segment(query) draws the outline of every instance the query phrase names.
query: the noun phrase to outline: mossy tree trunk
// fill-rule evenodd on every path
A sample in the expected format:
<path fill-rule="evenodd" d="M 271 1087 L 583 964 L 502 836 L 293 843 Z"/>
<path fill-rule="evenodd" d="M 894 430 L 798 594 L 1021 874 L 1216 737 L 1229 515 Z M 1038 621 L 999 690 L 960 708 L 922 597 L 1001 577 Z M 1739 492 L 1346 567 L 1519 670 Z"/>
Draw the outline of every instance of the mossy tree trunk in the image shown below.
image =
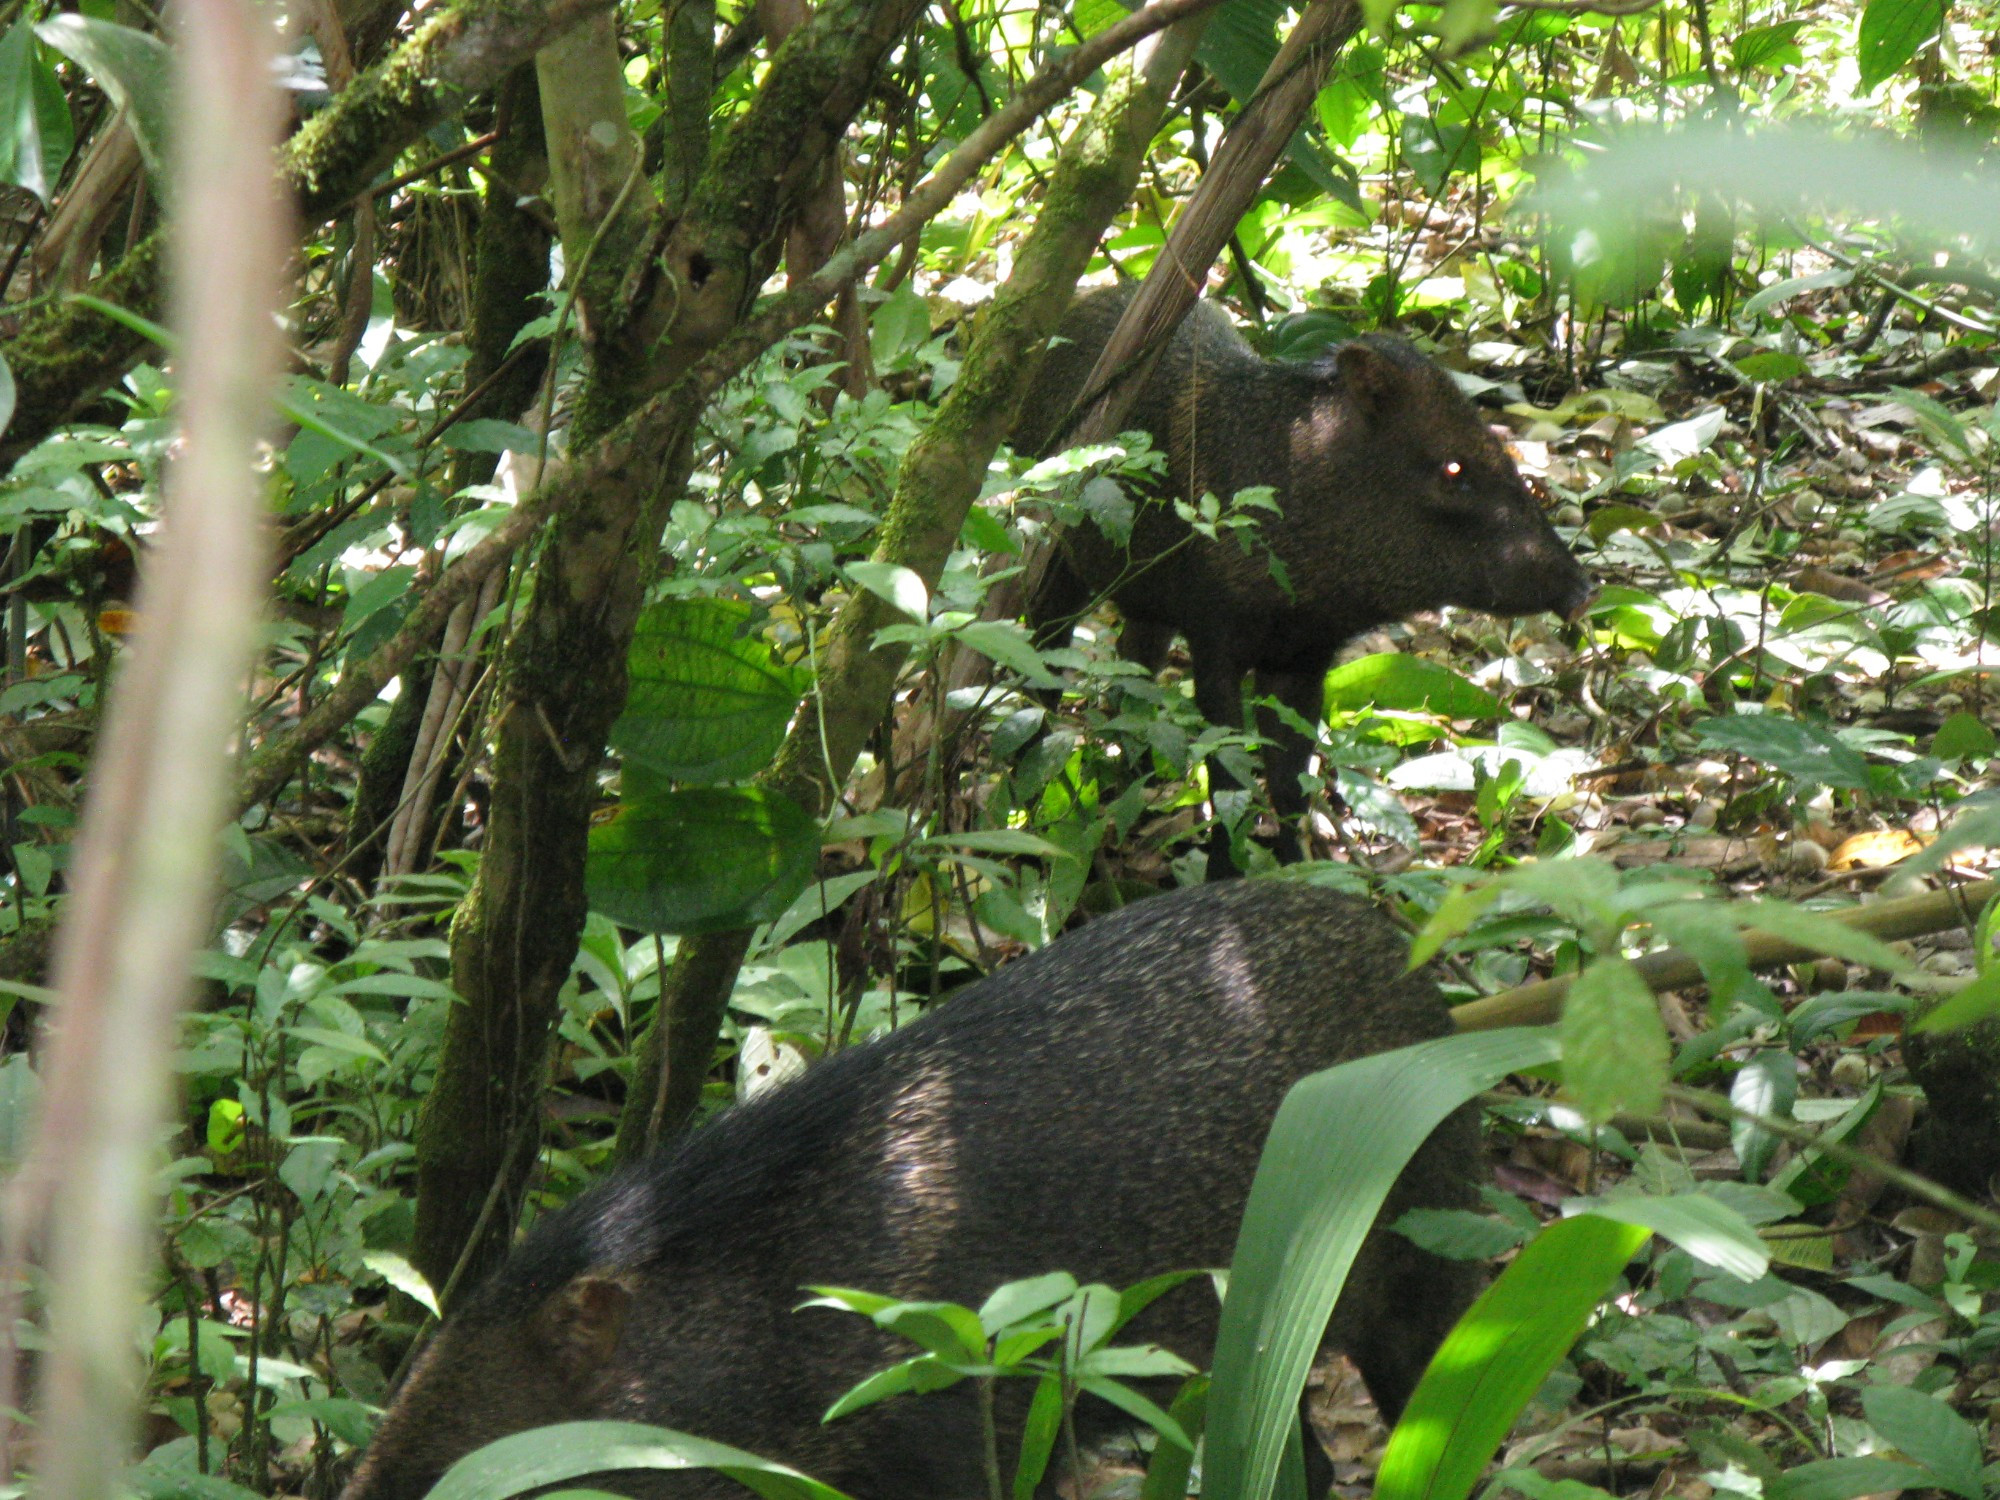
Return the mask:
<path fill-rule="evenodd" d="M 691 399 L 649 427 L 624 464 L 600 466 L 555 519 L 532 579 L 532 601 L 504 655 L 487 841 L 480 872 L 452 930 L 453 981 L 464 1003 L 454 1008 L 416 1137 L 420 1187 L 412 1260 L 438 1286 L 465 1283 L 503 1255 L 534 1153 L 548 1043 L 585 914 L 582 862 L 607 732 L 624 703 L 626 651 L 658 549 L 664 507 L 685 482 L 699 402 Z M 887 51 L 918 11 L 916 0 L 848 0 L 823 6 L 775 55 L 758 96 L 718 143 L 671 231 L 654 235 L 660 205 L 637 171 L 637 145 L 624 124 L 619 62 L 608 23 L 587 23 L 539 63 L 558 218 L 591 365 L 571 435 L 579 445 L 610 431 L 653 392 L 686 373 L 736 325 L 765 276 L 796 195 L 844 132 Z"/>
<path fill-rule="evenodd" d="M 1033 376 L 1036 361 L 1108 223 L 1129 201 L 1150 142 L 1206 18 L 1198 15 L 1165 32 L 1067 140 L 1040 213 L 1009 278 L 984 316 L 952 391 L 905 456 L 874 558 L 910 569 L 934 589 L 987 469 Z M 887 712 L 905 652 L 873 645 L 878 630 L 898 620 L 889 604 L 857 589 L 836 617 L 817 667 L 817 711 L 802 714 L 763 782 L 818 814 L 825 811 L 865 740 Z M 664 985 L 656 1022 L 641 1044 L 618 1138 L 621 1159 L 639 1155 L 682 1126 L 697 1106 L 725 1007 L 750 934 L 732 931 L 683 939 Z"/>

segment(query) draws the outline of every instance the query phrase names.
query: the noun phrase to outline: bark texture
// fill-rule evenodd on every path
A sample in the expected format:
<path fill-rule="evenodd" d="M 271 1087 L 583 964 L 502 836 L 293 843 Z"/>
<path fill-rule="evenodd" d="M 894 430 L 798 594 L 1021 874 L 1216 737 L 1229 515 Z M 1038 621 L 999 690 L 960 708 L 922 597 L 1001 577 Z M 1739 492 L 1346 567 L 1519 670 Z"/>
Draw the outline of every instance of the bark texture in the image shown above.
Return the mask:
<path fill-rule="evenodd" d="M 476 1279 L 503 1255 L 533 1156 L 549 1036 L 586 913 L 582 861 L 607 732 L 624 703 L 629 640 L 657 554 L 664 507 L 686 480 L 699 401 L 673 393 L 640 406 L 645 393 L 681 377 L 735 325 L 770 266 L 785 215 L 858 108 L 883 56 L 920 8 L 915 0 L 849 0 L 825 6 L 776 53 L 757 98 L 720 141 L 660 257 L 642 260 L 621 251 L 645 237 L 626 141 L 582 146 L 612 95 L 591 89 L 588 70 L 617 55 L 578 36 L 562 95 L 552 87 L 550 58 L 541 64 L 545 105 L 557 103 L 564 125 L 549 117 L 552 177 L 593 363 L 573 429 L 580 440 L 605 432 L 630 438 L 627 462 L 594 464 L 590 482 L 571 488 L 535 569 L 531 603 L 504 656 L 488 839 L 479 876 L 452 929 L 453 981 L 465 1004 L 454 1008 L 416 1138 L 420 1190 L 412 1260 L 437 1286 Z M 664 267 L 654 287 L 633 281 L 632 265 Z"/>
<path fill-rule="evenodd" d="M 934 588 L 980 486 L 980 481 L 1033 377 L 1035 365 L 1105 227 L 1129 199 L 1170 90 L 1191 54 L 1198 21 L 1164 38 L 1151 65 L 1113 85 L 1066 144 L 1041 211 L 1010 276 L 981 323 L 957 381 L 935 417 L 907 451 L 874 557 L 909 569 Z M 865 740 L 888 711 L 904 651 L 873 646 L 876 632 L 896 619 L 891 607 L 867 591 L 856 590 L 833 622 L 817 672 L 818 711 L 802 714 L 763 782 L 817 814 L 825 811 Z M 658 1018 L 635 1057 L 634 1082 L 620 1126 L 618 1155 L 635 1158 L 683 1126 L 695 1109 L 748 933 L 728 932 L 683 939 L 662 989 Z"/>

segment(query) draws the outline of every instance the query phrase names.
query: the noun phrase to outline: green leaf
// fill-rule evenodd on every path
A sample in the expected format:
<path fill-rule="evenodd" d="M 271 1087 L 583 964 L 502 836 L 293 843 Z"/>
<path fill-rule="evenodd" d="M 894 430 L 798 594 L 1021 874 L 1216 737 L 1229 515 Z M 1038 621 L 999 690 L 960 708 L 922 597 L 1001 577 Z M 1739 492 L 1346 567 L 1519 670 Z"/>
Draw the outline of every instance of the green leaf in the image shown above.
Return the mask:
<path fill-rule="evenodd" d="M 1239 1236 L 1216 1346 L 1202 1491 L 1207 1499 L 1263 1500 L 1271 1491 L 1287 1434 L 1297 1432 L 1297 1402 L 1335 1300 L 1382 1201 L 1412 1154 L 1449 1113 L 1511 1071 L 1543 1064 L 1558 1055 L 1552 1030 L 1510 1029 L 1459 1035 L 1350 1062 L 1307 1078 L 1293 1088 L 1278 1112 L 1257 1171 Z M 1326 1141 L 1339 1140 L 1343 1149 L 1329 1153 Z"/>
<path fill-rule="evenodd" d="M 877 1325 L 917 1344 L 941 1360 L 983 1362 L 987 1354 L 984 1330 L 977 1315 L 969 1309 L 956 1304 L 940 1302 L 898 1302 L 876 1313 L 873 1318 Z"/>
<path fill-rule="evenodd" d="M 1977 716 L 1968 712 L 1959 712 L 1948 718 L 1939 728 L 1933 738 L 1930 754 L 1941 760 L 1985 760 L 1991 758 L 2000 747 L 1994 731 Z"/>
<path fill-rule="evenodd" d="M 1683 1193 L 1665 1196 L 1630 1195 L 1588 1201 L 1590 1214 L 1640 1227 L 1668 1239 L 1699 1260 L 1739 1280 L 1752 1281 L 1767 1273 L 1770 1258 L 1761 1238 L 1743 1216 L 1721 1200 L 1703 1193 Z"/>
<path fill-rule="evenodd" d="M 1193 1452 L 1171 1443 L 1155 1445 L 1139 1500 L 1184 1500 L 1188 1494 Z M 1207 1375 L 1199 1374 L 1184 1382 L 1167 1412 L 1188 1436 L 1199 1438 L 1204 1428 L 1210 1383 Z"/>
<path fill-rule="evenodd" d="M 1462 885 L 1450 890 L 1413 940 L 1408 968 L 1413 970 L 1429 960 L 1448 942 L 1464 934 L 1479 917 L 1505 890 L 1500 884 L 1489 882 L 1478 886 Z"/>
<path fill-rule="evenodd" d="M 23 187 L 48 204 L 72 144 L 70 121 L 60 88 L 36 44 L 35 30 L 28 20 L 19 20 L 0 39 L 0 181 Z M 61 107 L 59 116 L 48 111 L 46 78 L 55 85 L 55 103 Z"/>
<path fill-rule="evenodd" d="M 821 1420 L 833 1421 L 892 1397 L 908 1394 L 919 1394 L 945 1388 L 966 1377 L 933 1354 L 921 1354 L 910 1358 L 870 1375 L 843 1394 L 829 1408 Z"/>
<path fill-rule="evenodd" d="M 1041 1377 L 1037 1383 L 1024 1426 L 1012 1488 L 1013 1500 L 1030 1500 L 1038 1492 L 1060 1433 L 1063 1408 L 1063 1383 L 1060 1376 L 1052 1372 Z"/>
<path fill-rule="evenodd" d="M 841 1492 L 787 1467 L 726 1445 L 669 1429 L 624 1422 L 570 1422 L 519 1433 L 489 1444 L 454 1464 L 429 1494 L 428 1500 L 499 1500 L 569 1479 L 620 1470 L 715 1470 L 770 1500 L 848 1500 Z"/>
<path fill-rule="evenodd" d="M 1650 1238 L 1646 1228 L 1586 1213 L 1549 1226 L 1528 1244 L 1461 1319 L 1432 1360 L 1391 1437 L 1376 1476 L 1375 1500 L 1464 1500 L 1523 1407 L 1575 1341 L 1623 1268 Z"/>
<path fill-rule="evenodd" d="M 1952 1031 L 2000 1013 L 2000 965 L 1995 967 L 1956 991 L 1946 1000 L 1911 1024 L 1912 1031 L 1936 1033 Z"/>
<path fill-rule="evenodd" d="M 1731 1081 L 1730 1100 L 1737 1108 L 1759 1116 L 1783 1121 L 1791 1118 L 1798 1087 L 1795 1061 L 1789 1049 L 1767 1049 L 1744 1062 Z M 1731 1140 L 1745 1180 L 1760 1181 L 1780 1140 L 1759 1122 L 1736 1115 L 1730 1121 Z"/>
<path fill-rule="evenodd" d="M 1803 54 L 1795 39 L 1806 23 L 1801 19 L 1745 29 L 1737 36 L 1730 49 L 1731 60 L 1738 74 L 1765 68 L 1780 68 L 1803 63 Z"/>
<path fill-rule="evenodd" d="M 408 1296 L 436 1317 L 441 1315 L 435 1294 L 424 1276 L 403 1256 L 387 1250 L 368 1250 L 361 1255 L 363 1264 L 380 1276 L 392 1287 Z"/>
<path fill-rule="evenodd" d="M 1894 1493 L 1935 1484 L 1931 1474 L 1914 1465 L 1876 1456 L 1810 1461 L 1786 1472 L 1764 1490 L 1766 1500 L 1855 1500 L 1859 1496 Z"/>
<path fill-rule="evenodd" d="M 170 109 L 170 55 L 165 45 L 151 34 L 106 20 L 93 19 L 77 14 L 60 14 L 35 26 L 38 38 L 80 65 L 127 116 L 136 142 L 150 172 L 161 172 L 169 133 Z"/>
<path fill-rule="evenodd" d="M 952 634 L 972 649 L 1014 672 L 1032 685 L 1048 686 L 1057 681 L 1024 628 L 1014 621 L 976 621 L 954 628 Z"/>
<path fill-rule="evenodd" d="M 1817 1207 L 1833 1200 L 1844 1186 L 1852 1169 L 1845 1163 L 1826 1156 L 1824 1146 L 1848 1140 L 1874 1116 L 1885 1094 L 1879 1078 L 1839 1119 L 1819 1133 L 1816 1145 L 1801 1150 L 1769 1180 L 1768 1186 L 1793 1198 L 1804 1208 Z M 1794 1034 L 1796 1038 L 1798 1012 L 1794 1012 Z"/>
<path fill-rule="evenodd" d="M 852 580 L 920 624 L 928 622 L 928 591 L 920 578 L 910 569 L 894 564 L 865 560 L 847 564 L 845 571 Z"/>
<path fill-rule="evenodd" d="M 1402 652 L 1376 653 L 1338 666 L 1327 674 L 1325 685 L 1326 712 L 1358 710 L 1371 707 L 1393 710 L 1429 712 L 1452 719 L 1491 720 L 1501 712 L 1498 699 L 1459 674 L 1439 664 Z"/>
<path fill-rule="evenodd" d="M 1670 1047 L 1655 999 L 1639 973 L 1624 959 L 1599 959 L 1586 966 L 1573 983 L 1565 999 L 1561 1023 L 1564 1083 L 1569 1098 L 1588 1119 L 1601 1123 L 1622 1110 L 1647 1115 L 1658 1111 L 1670 1060 Z"/>
<path fill-rule="evenodd" d="M 1119 1381 L 1087 1374 L 1078 1380 L 1079 1387 L 1151 1428 L 1162 1440 L 1192 1450 L 1193 1440 L 1168 1413 L 1149 1399 Z M 1183 1361 L 1175 1361 L 1179 1369 L 1166 1366 L 1142 1372 L 1151 1375 L 1191 1374 L 1194 1370 Z"/>
<path fill-rule="evenodd" d="M 638 623 L 628 658 L 631 686 L 624 712 L 612 727 L 609 743 L 627 759 L 662 777 L 685 782 L 716 783 L 749 777 L 771 761 L 812 678 L 808 669 L 779 662 L 762 636 L 744 633 L 754 614 L 749 604 L 723 599 L 676 599 L 647 608 Z"/>
<path fill-rule="evenodd" d="M 1907 1457 L 1919 1463 L 1932 1474 L 1937 1484 L 1971 1500 L 1982 1500 L 1982 1442 L 1976 1429 L 1944 1402 L 1906 1386 L 1875 1385 L 1862 1391 L 1862 1405 L 1870 1427 Z"/>
<path fill-rule="evenodd" d="M 1784 351 L 1764 350 L 1747 356 L 1737 362 L 1737 370 L 1750 379 L 1761 382 L 1777 382 L 1795 378 L 1809 373 L 1810 367 L 1805 361 L 1796 355 Z"/>
<path fill-rule="evenodd" d="M 1873 90 L 1911 60 L 1919 46 L 1936 34 L 1943 20 L 1943 0 L 1869 0 L 1861 17 L 1856 52 L 1860 89 L 1864 94 Z"/>
<path fill-rule="evenodd" d="M 1860 752 L 1818 726 L 1768 714 L 1745 714 L 1699 721 L 1695 726 L 1701 744 L 1735 751 L 1806 783 L 1856 790 L 1868 790 L 1867 764 Z"/>
<path fill-rule="evenodd" d="M 979 1308 L 978 1318 L 981 1327 L 988 1337 L 1037 1313 L 1043 1313 L 1075 1294 L 1079 1287 L 1073 1276 L 1062 1272 L 1008 1282 L 995 1290 Z"/>
<path fill-rule="evenodd" d="M 693 788 L 622 805 L 589 831 L 585 884 L 592 909 L 618 923 L 649 933 L 684 934 L 749 926 L 777 918 L 812 877 L 819 851 L 818 826 L 793 801 L 760 789 Z"/>

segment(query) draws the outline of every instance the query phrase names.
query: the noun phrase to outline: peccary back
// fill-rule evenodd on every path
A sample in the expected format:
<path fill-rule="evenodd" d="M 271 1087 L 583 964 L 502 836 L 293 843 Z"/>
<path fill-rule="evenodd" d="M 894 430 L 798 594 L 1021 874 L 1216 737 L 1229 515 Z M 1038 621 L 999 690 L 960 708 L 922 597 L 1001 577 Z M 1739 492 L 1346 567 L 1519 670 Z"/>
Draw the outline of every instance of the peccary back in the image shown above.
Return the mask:
<path fill-rule="evenodd" d="M 1425 609 L 1457 604 L 1505 616 L 1579 610 L 1594 587 L 1544 517 L 1506 451 L 1449 376 L 1404 339 L 1378 334 L 1355 340 L 1308 364 L 1263 360 L 1248 346 L 1219 306 L 1203 300 L 1186 315 L 1122 425 L 1146 432 L 1169 462 L 1161 491 L 1138 504 L 1128 547 L 1088 524 L 1070 529 L 1028 615 L 1042 646 L 1058 644 L 1093 598 L 1110 595 L 1127 623 L 1127 654 L 1157 669 L 1172 634 L 1188 639 L 1198 707 L 1214 724 L 1244 728 L 1241 678 L 1254 671 L 1258 688 L 1315 725 L 1323 711 L 1322 680 L 1338 647 L 1357 633 Z M 1015 447 L 1038 454 L 1063 442 L 1062 426 L 1133 291 L 1114 287 L 1078 298 L 1059 326 L 1014 431 Z M 1195 535 L 1166 502 L 1271 486 L 1279 513 L 1261 512 L 1256 545 Z M 1311 745 L 1270 715 L 1259 730 L 1275 744 L 1265 763 L 1273 805 L 1290 817 L 1305 811 L 1298 778 L 1307 768 Z"/>
<path fill-rule="evenodd" d="M 1057 1270 L 1122 1287 L 1169 1270 L 1227 1265 L 1264 1136 L 1284 1094 L 1300 1077 L 1339 1061 L 1445 1034 L 1450 1019 L 1427 975 L 1404 973 L 1404 938 L 1368 906 L 1303 884 L 1262 881 L 1192 889 L 1144 900 L 1009 967 L 892 1035 L 854 1048 L 694 1133 L 677 1151 L 611 1178 L 538 1226 L 491 1281 L 454 1311 L 396 1399 L 345 1500 L 413 1500 L 454 1460 L 487 1440 L 534 1425 L 593 1417 L 657 1422 L 781 1459 L 864 1500 L 970 1500 L 984 1493 L 975 1405 L 969 1388 L 892 1401 L 824 1427 L 819 1417 L 853 1383 L 912 1352 L 855 1315 L 797 1307 L 805 1284 L 832 1284 L 975 1305 L 1004 1281 Z M 1433 1257 L 1378 1225 L 1357 1262 L 1329 1331 L 1393 1417 L 1444 1332 L 1477 1290 L 1472 1268 Z M 1478 1156 L 1474 1122 L 1462 1113 L 1438 1129 L 1403 1176 L 1383 1213 L 1472 1203 Z M 1130 1331 L 1205 1365 L 1217 1327 L 1213 1291 L 1200 1278 L 1163 1297 Z M 626 1475 L 611 1484 L 620 1494 L 706 1497 L 739 1493 L 717 1475 Z"/>

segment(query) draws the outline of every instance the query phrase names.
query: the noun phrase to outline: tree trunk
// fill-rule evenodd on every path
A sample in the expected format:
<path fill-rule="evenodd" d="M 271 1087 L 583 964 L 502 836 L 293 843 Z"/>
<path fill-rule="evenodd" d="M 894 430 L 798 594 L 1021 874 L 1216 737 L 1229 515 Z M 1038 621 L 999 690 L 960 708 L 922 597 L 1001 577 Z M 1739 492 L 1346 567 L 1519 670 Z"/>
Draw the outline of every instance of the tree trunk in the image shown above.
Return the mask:
<path fill-rule="evenodd" d="M 1129 200 L 1172 86 L 1184 68 L 1207 17 L 1198 15 L 1166 31 L 1134 73 L 1110 89 L 1066 144 L 1040 214 L 1009 279 L 994 298 L 949 396 L 905 456 L 874 559 L 907 567 L 934 588 L 986 471 L 1031 379 L 1040 350 L 1059 319 L 1104 229 Z M 633 1085 L 620 1123 L 618 1155 L 631 1160 L 684 1126 L 698 1103 L 725 1007 L 750 934 L 738 931 L 683 938 L 663 987 L 657 1017 L 635 1057 Z M 855 590 L 833 623 L 818 670 L 819 711 L 802 714 L 763 784 L 823 813 L 866 738 L 887 712 L 904 653 L 900 648 L 873 649 L 874 634 L 897 619 L 891 607 L 867 591 Z"/>
<path fill-rule="evenodd" d="M 647 427 L 626 462 L 604 466 L 557 517 L 536 568 L 530 605 L 504 656 L 489 830 L 480 872 L 452 930 L 453 981 L 464 1003 L 454 1007 L 416 1136 L 419 1182 L 413 1262 L 436 1285 L 447 1289 L 477 1278 L 503 1255 L 536 1152 L 547 1045 L 585 916 L 584 851 L 608 729 L 623 706 L 630 635 L 655 565 L 665 507 L 686 481 L 699 405 L 690 398 Z M 580 324 L 593 358 L 572 431 L 577 444 L 609 431 L 653 391 L 685 374 L 736 325 L 766 274 L 794 193 L 844 132 L 883 56 L 919 9 L 917 0 L 836 0 L 824 7 L 777 52 L 757 97 L 721 140 L 660 253 L 643 254 L 657 210 L 624 121 L 617 53 L 608 26 L 585 26 L 540 60 L 551 175 Z M 635 268 L 661 283 L 649 290 Z"/>

